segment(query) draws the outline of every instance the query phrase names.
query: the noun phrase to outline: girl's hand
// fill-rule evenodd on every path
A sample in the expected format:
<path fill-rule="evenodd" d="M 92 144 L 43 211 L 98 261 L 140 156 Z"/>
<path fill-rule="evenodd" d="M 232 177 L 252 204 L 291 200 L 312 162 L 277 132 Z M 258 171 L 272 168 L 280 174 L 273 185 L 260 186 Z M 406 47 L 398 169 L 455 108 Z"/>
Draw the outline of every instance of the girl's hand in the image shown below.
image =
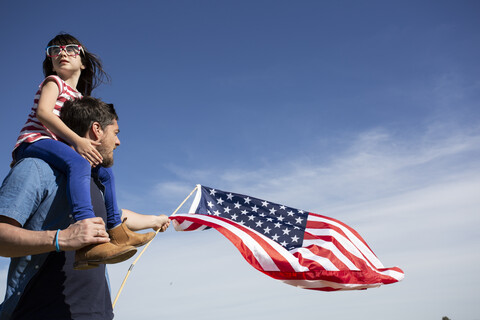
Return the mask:
<path fill-rule="evenodd" d="M 160 230 L 158 231 L 163 232 L 169 227 L 170 221 L 170 220 L 167 216 L 162 214 L 163 215 L 155 216 L 154 217 L 154 226 L 153 228 L 155 231 Z"/>
<path fill-rule="evenodd" d="M 88 161 L 92 167 L 94 167 L 100 164 L 103 160 L 103 158 L 95 147 L 96 146 L 101 145 L 99 144 L 101 143 L 90 140 L 89 139 L 80 137 L 74 144 L 73 146 L 77 153 L 78 153 Z"/>

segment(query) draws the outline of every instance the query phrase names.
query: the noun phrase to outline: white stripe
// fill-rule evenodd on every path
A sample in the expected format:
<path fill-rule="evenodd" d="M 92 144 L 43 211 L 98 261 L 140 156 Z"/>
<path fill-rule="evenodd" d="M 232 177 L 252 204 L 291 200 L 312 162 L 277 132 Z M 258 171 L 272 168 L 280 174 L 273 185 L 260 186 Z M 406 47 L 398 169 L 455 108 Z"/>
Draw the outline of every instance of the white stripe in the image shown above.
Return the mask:
<path fill-rule="evenodd" d="M 391 277 L 397 280 L 398 281 L 400 281 L 404 279 L 404 273 L 399 272 L 394 270 L 387 270 L 379 272 L 380 274 Z"/>
<path fill-rule="evenodd" d="M 315 262 L 321 265 L 325 270 L 330 271 L 339 271 L 339 269 L 327 258 L 319 256 L 315 254 L 310 250 L 306 248 L 298 248 L 290 251 L 292 254 L 298 252 L 301 256 L 303 259 L 307 259 Z"/>
<path fill-rule="evenodd" d="M 312 221 L 318 221 L 327 223 L 338 227 L 345 233 L 348 238 L 360 251 L 376 268 L 384 268 L 383 264 L 380 261 L 370 249 L 347 228 L 341 224 L 335 221 L 313 215 L 309 215 L 308 219 Z"/>
<path fill-rule="evenodd" d="M 210 222 L 218 225 L 224 227 L 241 239 L 260 264 L 263 270 L 268 271 L 280 271 L 271 258 L 261 245 L 248 234 L 237 227 L 211 216 L 203 215 L 196 215 L 195 218 Z M 252 229 L 248 229 L 260 237 L 277 251 L 281 255 L 287 260 L 295 272 L 307 272 L 309 269 L 299 264 L 298 259 L 294 256 L 283 247 L 277 243 Z M 181 214 L 176 216 L 178 216 L 191 217 L 191 215 L 185 214 Z"/>

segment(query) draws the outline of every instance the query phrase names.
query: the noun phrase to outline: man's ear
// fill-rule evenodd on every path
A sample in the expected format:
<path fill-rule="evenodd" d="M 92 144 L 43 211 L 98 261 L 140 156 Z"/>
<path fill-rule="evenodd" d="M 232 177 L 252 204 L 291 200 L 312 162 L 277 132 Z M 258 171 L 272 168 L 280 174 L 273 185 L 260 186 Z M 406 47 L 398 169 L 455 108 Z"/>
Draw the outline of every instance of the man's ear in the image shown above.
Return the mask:
<path fill-rule="evenodd" d="M 97 122 L 93 122 L 93 123 L 90 129 L 90 132 L 92 136 L 91 138 L 96 141 L 100 140 L 102 137 L 104 133 L 102 128 L 100 124 Z"/>

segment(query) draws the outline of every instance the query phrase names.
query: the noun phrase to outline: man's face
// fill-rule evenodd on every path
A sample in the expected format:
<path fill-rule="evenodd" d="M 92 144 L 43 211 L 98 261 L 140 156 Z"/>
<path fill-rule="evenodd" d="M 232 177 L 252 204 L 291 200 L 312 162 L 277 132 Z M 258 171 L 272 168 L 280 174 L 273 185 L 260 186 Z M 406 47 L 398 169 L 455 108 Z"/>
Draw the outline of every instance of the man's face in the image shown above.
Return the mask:
<path fill-rule="evenodd" d="M 103 131 L 103 135 L 100 140 L 101 145 L 98 146 L 97 149 L 103 158 L 102 167 L 111 167 L 114 162 L 113 154 L 113 150 L 120 145 L 120 141 L 118 137 L 119 129 L 118 123 L 116 119 L 112 124 L 105 127 Z"/>

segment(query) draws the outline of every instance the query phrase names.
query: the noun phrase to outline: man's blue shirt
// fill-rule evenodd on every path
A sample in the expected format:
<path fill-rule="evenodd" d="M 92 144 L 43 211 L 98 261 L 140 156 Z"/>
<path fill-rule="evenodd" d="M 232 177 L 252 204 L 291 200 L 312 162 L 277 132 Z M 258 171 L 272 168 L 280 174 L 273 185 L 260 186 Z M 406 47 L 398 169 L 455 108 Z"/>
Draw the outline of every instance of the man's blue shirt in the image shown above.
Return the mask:
<path fill-rule="evenodd" d="M 23 228 L 31 230 L 51 230 L 64 229 L 74 222 L 67 199 L 66 186 L 66 176 L 51 168 L 45 161 L 32 158 L 27 158 L 17 163 L 5 179 L 0 190 L 0 215 L 14 219 L 21 224 Z M 0 308 L 0 320 L 9 319 L 21 300 L 22 296 L 29 296 L 25 289 L 32 290 L 28 286 L 30 282 L 34 283 L 40 279 L 48 279 L 50 271 L 42 267 L 49 256 L 58 253 L 43 253 L 45 254 L 32 255 L 11 259 L 8 275 L 5 299 Z M 70 271 L 71 267 L 67 265 L 65 273 L 75 282 L 79 282 L 84 277 L 90 277 L 89 273 Z M 60 254 L 67 254 L 68 260 L 75 252 L 66 252 Z M 105 271 L 103 266 L 96 269 L 102 269 L 104 279 Z M 41 269 L 41 278 L 37 275 Z"/>

